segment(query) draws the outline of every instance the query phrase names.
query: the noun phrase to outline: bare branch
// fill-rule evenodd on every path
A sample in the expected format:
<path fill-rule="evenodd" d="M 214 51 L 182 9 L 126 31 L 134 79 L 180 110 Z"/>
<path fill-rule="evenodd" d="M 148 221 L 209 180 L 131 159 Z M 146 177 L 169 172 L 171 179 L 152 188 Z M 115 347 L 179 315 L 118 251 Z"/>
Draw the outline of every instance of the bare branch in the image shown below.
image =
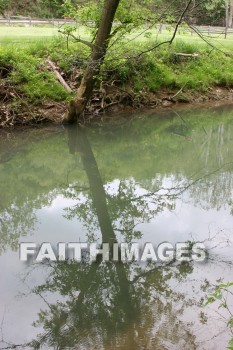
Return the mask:
<path fill-rule="evenodd" d="M 200 31 L 199 29 L 192 25 L 188 26 L 205 42 L 211 47 L 216 50 L 224 54 L 229 57 L 233 57 L 233 55 L 229 53 L 227 53 L 220 49 L 214 45 L 208 40 L 204 37 L 204 36 Z"/>
<path fill-rule="evenodd" d="M 141 53 L 134 58 L 139 57 L 144 54 L 148 52 L 152 51 L 162 45 L 167 44 L 172 44 L 175 38 L 179 27 L 182 22 L 182 21 L 190 6 L 193 0 L 189 0 L 189 1 L 186 6 L 179 18 L 177 22 L 172 36 L 171 39 L 158 43 L 153 47 L 141 52 Z"/>
<path fill-rule="evenodd" d="M 182 22 L 183 19 L 191 4 L 193 0 L 189 0 L 189 1 L 186 6 L 179 19 L 176 24 L 175 31 L 174 29 L 173 35 L 170 41 L 170 43 L 171 45 L 174 40 L 179 27 Z"/>

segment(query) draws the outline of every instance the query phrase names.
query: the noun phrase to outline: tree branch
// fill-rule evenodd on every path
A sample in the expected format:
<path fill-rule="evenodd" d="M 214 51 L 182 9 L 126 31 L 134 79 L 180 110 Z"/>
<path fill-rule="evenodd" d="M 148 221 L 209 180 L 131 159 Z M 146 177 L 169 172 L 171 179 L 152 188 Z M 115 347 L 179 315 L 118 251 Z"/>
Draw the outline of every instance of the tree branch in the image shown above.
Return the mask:
<path fill-rule="evenodd" d="M 138 55 L 135 58 L 140 56 L 157 48 L 162 45 L 167 44 L 172 44 L 175 38 L 179 27 L 183 19 L 191 4 L 193 0 L 189 0 L 189 1 L 186 6 L 179 18 L 177 22 L 172 36 L 171 39 L 167 40 L 163 42 L 158 43 L 153 47 L 144 51 L 143 51 Z"/>
<path fill-rule="evenodd" d="M 174 40 L 179 27 L 183 19 L 191 4 L 193 0 L 189 0 L 189 2 L 187 4 L 180 17 L 176 24 L 175 29 L 173 33 L 173 35 L 170 41 L 170 43 L 171 45 Z"/>
<path fill-rule="evenodd" d="M 77 38 L 74 34 L 70 33 L 68 34 L 62 31 L 63 30 L 58 30 L 58 32 L 64 35 L 68 35 L 73 38 L 76 42 L 79 42 L 87 46 L 92 49 L 94 45 L 92 45 L 94 44 L 90 42 L 82 39 L 81 38 Z"/>
<path fill-rule="evenodd" d="M 72 90 L 58 71 L 56 67 L 52 61 L 48 59 L 47 61 L 50 66 L 56 75 L 57 79 L 65 89 L 67 91 L 70 93 L 72 92 Z"/>

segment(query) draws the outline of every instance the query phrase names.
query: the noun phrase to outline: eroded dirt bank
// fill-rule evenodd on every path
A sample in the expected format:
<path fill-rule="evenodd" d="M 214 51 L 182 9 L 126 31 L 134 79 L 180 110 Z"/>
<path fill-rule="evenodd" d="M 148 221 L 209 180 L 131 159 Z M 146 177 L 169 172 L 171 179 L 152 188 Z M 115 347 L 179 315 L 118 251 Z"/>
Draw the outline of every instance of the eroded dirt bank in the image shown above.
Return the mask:
<path fill-rule="evenodd" d="M 165 89 L 155 93 L 150 93 L 141 91 L 137 94 L 133 93 L 130 89 L 124 90 L 116 86 L 111 86 L 111 89 L 99 90 L 94 92 L 93 96 L 86 109 L 86 111 L 80 123 L 88 123 L 94 121 L 99 121 L 105 118 L 116 118 L 120 112 L 126 111 L 130 113 L 136 111 L 147 109 L 161 109 L 172 108 L 183 105 L 218 105 L 224 103 L 233 103 L 233 89 L 219 86 L 211 87 L 205 92 L 192 91 L 185 89 L 169 91 Z M 3 128 L 13 127 L 21 125 L 34 125 L 50 123 L 53 124 L 60 124 L 66 115 L 68 108 L 68 103 L 49 100 L 44 101 L 36 106 L 24 101 L 24 96 L 19 96 L 13 88 L 2 85 L 0 87 L 0 98 L 1 102 L 0 109 L 0 127 Z M 22 102 L 15 104 L 15 97 L 17 97 Z"/>

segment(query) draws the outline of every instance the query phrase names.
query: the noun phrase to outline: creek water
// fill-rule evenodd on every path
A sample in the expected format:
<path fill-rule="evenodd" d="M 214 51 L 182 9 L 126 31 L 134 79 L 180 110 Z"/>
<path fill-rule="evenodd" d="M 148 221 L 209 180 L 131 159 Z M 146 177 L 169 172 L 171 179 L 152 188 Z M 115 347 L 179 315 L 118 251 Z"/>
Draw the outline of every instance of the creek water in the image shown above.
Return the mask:
<path fill-rule="evenodd" d="M 218 284 L 232 281 L 233 231 L 233 108 L 229 105 L 219 107 L 195 109 L 186 108 L 156 112 L 152 111 L 110 120 L 100 125 L 84 129 L 74 126 L 67 128 L 59 126 L 1 131 L 0 136 L 0 312 L 0 348 L 37 349 L 123 349 L 127 350 L 142 349 L 225 349 L 231 337 L 227 324 L 233 305 L 230 292 L 227 297 L 227 308 L 218 308 L 222 300 L 206 305 L 207 300 Z M 48 241 L 54 247 L 60 242 L 106 242 L 112 239 L 119 242 L 144 244 L 149 241 L 156 247 L 162 242 L 203 242 L 209 254 L 204 262 L 180 262 L 162 263 L 158 261 L 136 262 L 79 262 L 74 260 L 37 262 L 32 258 L 27 262 L 21 262 L 19 255 L 19 243 L 32 241 L 38 245 Z"/>

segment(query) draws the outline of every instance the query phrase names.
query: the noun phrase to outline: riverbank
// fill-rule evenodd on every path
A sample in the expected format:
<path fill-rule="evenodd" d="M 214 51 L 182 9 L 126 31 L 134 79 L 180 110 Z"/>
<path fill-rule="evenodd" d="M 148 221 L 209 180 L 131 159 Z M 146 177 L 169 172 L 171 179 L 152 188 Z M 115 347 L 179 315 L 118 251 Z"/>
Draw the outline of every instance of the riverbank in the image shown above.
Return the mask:
<path fill-rule="evenodd" d="M 171 108 L 176 105 L 228 102 L 233 101 L 233 58 L 219 51 L 212 51 L 208 45 L 192 44 L 177 40 L 173 46 L 163 47 L 140 56 L 136 56 L 134 46 L 129 45 L 116 53 L 110 51 L 103 66 L 91 100 L 86 108 L 85 117 L 86 122 L 97 120 L 104 115 L 115 115 L 121 111 L 127 111 L 149 108 Z M 89 53 L 86 48 L 76 43 L 70 43 L 68 48 L 65 40 L 61 38 L 57 38 L 47 43 L 39 42 L 29 46 L 21 47 L 5 46 L 0 53 L 0 127 L 12 127 L 16 125 L 32 125 L 44 123 L 61 123 L 67 113 L 68 105 L 80 83 Z M 73 92 L 67 92 L 57 79 L 56 72 L 51 67 L 48 60 L 53 62 L 57 71 L 65 80 Z"/>

